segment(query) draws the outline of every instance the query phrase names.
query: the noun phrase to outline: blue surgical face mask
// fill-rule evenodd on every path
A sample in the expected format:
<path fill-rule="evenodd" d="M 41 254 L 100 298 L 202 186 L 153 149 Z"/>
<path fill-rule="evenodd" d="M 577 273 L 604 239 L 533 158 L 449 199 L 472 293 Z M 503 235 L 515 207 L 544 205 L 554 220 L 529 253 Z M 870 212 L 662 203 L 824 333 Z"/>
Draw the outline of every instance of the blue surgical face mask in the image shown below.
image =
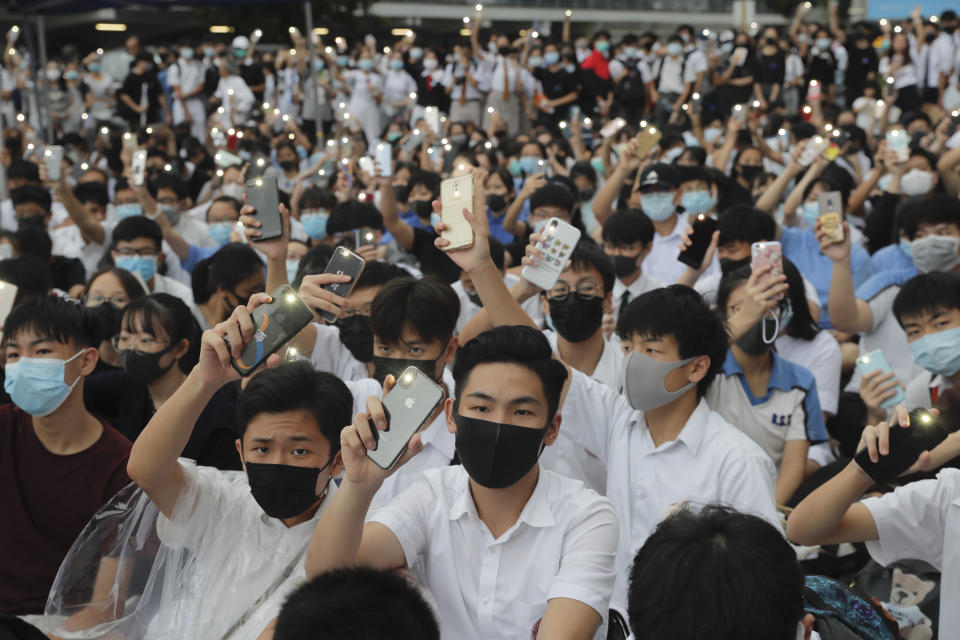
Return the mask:
<path fill-rule="evenodd" d="M 387 133 L 386 138 L 387 142 L 392 143 L 396 142 L 398 140 L 403 136 L 402 132 L 394 131 L 390 131 L 392 132 Z"/>
<path fill-rule="evenodd" d="M 415 47 L 410 50 L 409 57 L 413 60 L 420 60 L 423 56 L 423 51 L 420 47 Z"/>
<path fill-rule="evenodd" d="M 653 221 L 663 221 L 668 219 L 675 211 L 674 199 L 676 194 L 672 191 L 667 192 L 659 192 L 642 194 L 641 206 L 644 213 Z"/>
<path fill-rule="evenodd" d="M 886 192 L 892 180 L 892 174 L 885 174 L 879 179 L 877 183 L 877 187 L 882 191 Z"/>
<path fill-rule="evenodd" d="M 117 218 L 121 220 L 127 218 L 142 215 L 142 206 L 138 203 L 125 203 L 116 205 L 116 212 Z"/>
<path fill-rule="evenodd" d="M 576 65 L 572 64 L 569 64 L 564 67 L 567 72 L 573 74 L 576 70 Z"/>
<path fill-rule="evenodd" d="M 317 212 L 302 213 L 300 219 L 305 231 L 310 238 L 316 240 L 321 240 L 327 237 L 327 222 L 329 218 L 329 213 L 321 211 Z"/>
<path fill-rule="evenodd" d="M 90 63 L 87 67 L 90 72 L 95 74 L 100 72 L 100 68 L 101 68 L 99 63 Z"/>
<path fill-rule="evenodd" d="M 822 51 L 825 51 L 829 49 L 832 41 L 828 38 L 818 38 L 816 41 L 816 47 Z"/>
<path fill-rule="evenodd" d="M 800 211 L 807 224 L 810 229 L 815 229 L 818 217 L 819 217 L 819 206 L 818 202 L 804 202 Z"/>
<path fill-rule="evenodd" d="M 64 78 L 67 80 L 75 80 L 79 78 L 79 73 L 75 70 L 67 70 L 64 74 Z"/>
<path fill-rule="evenodd" d="M 359 67 L 364 71 L 370 71 L 374 68 L 374 63 L 372 59 L 366 58 L 359 61 Z"/>
<path fill-rule="evenodd" d="M 723 128 L 717 127 L 709 127 L 704 130 L 704 139 L 708 142 L 712 143 L 716 141 L 723 133 Z"/>
<path fill-rule="evenodd" d="M 80 375 L 69 386 L 65 381 L 65 365 L 82 354 L 82 350 L 69 359 L 43 358 L 35 358 L 25 357 L 5 366 L 5 374 L 4 389 L 14 403 L 21 409 L 32 416 L 41 417 L 51 414 L 61 406 L 79 381 Z"/>
<path fill-rule="evenodd" d="M 522 166 L 519 160 L 511 160 L 508 167 L 509 171 L 513 176 L 517 177 L 521 175 L 523 171 Z"/>
<path fill-rule="evenodd" d="M 599 175 L 604 176 L 604 167 L 602 158 L 598 157 L 593 157 L 590 161 L 591 166 L 595 171 Z"/>
<path fill-rule="evenodd" d="M 663 162 L 667 163 L 671 163 L 678 157 L 682 154 L 686 147 L 680 146 L 676 146 L 667 150 L 663 155 Z"/>
<path fill-rule="evenodd" d="M 697 190 L 683 193 L 682 198 L 682 205 L 686 211 L 694 215 L 704 214 L 714 208 L 717 203 L 717 198 L 708 190 Z"/>
<path fill-rule="evenodd" d="M 181 57 L 187 60 L 190 60 L 194 58 L 194 50 L 192 49 L 186 48 L 181 51 Z"/>
<path fill-rule="evenodd" d="M 531 175 L 537 173 L 540 168 L 539 165 L 542 159 L 535 156 L 522 156 L 519 161 L 521 168 L 527 175 Z"/>
<path fill-rule="evenodd" d="M 300 259 L 286 259 L 286 270 L 288 278 L 288 283 L 292 283 L 295 282 L 297 273 L 299 268 Z"/>
<path fill-rule="evenodd" d="M 682 44 L 674 42 L 667 45 L 667 54 L 672 57 L 678 56 L 683 52 Z"/>
<path fill-rule="evenodd" d="M 915 361 L 918 365 L 935 374 L 950 377 L 960 369 L 960 327 L 934 333 L 926 334 L 909 345 Z"/>
<path fill-rule="evenodd" d="M 208 232 L 212 239 L 220 246 L 222 246 L 230 242 L 230 233 L 234 225 L 229 222 L 208 223 Z"/>
<path fill-rule="evenodd" d="M 543 66 L 544 60 L 543 56 L 528 56 L 528 65 L 533 68 L 538 68 Z"/>
<path fill-rule="evenodd" d="M 544 54 L 544 61 L 546 65 L 551 66 L 556 64 L 559 62 L 560 56 L 558 52 L 553 51 L 549 51 Z"/>
<path fill-rule="evenodd" d="M 324 60 L 320 59 L 316 59 L 313 61 L 313 65 L 315 72 L 320 72 L 325 68 L 325 64 Z"/>
<path fill-rule="evenodd" d="M 728 54 L 732 52 L 734 48 L 734 42 L 725 42 L 720 45 L 721 51 Z"/>
<path fill-rule="evenodd" d="M 205 47 L 203 50 L 204 56 L 207 58 L 211 58 L 215 57 L 216 53 L 215 49 L 211 47 Z"/>
<path fill-rule="evenodd" d="M 404 65 L 402 59 L 390 59 L 390 68 L 398 71 L 403 69 Z"/>
<path fill-rule="evenodd" d="M 899 246 L 902 252 L 908 256 L 912 258 L 912 241 L 906 238 L 901 238 L 899 242 Z"/>
<path fill-rule="evenodd" d="M 337 57 L 337 63 L 339 67 L 345 68 L 349 66 L 350 60 L 348 56 L 342 55 Z"/>
<path fill-rule="evenodd" d="M 152 256 L 140 256 L 135 255 L 131 256 L 123 256 L 119 257 L 115 260 L 116 266 L 131 272 L 139 274 L 144 282 L 149 282 L 154 276 L 156 272 L 156 257 Z"/>

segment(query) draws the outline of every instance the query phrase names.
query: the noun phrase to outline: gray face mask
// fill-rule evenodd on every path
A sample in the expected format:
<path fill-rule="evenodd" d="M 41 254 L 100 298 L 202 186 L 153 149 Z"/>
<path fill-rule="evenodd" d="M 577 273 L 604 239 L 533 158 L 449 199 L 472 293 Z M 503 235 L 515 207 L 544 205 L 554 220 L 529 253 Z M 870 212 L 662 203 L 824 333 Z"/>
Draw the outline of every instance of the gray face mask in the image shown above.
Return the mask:
<path fill-rule="evenodd" d="M 661 362 L 638 352 L 631 352 L 626 357 L 621 374 L 621 388 L 632 408 L 645 411 L 660 407 L 683 395 L 697 383 L 691 382 L 672 393 L 665 388 L 665 378 L 672 371 L 693 361 L 693 357 L 674 362 Z"/>
<path fill-rule="evenodd" d="M 949 236 L 938 236 L 934 235 L 912 241 L 911 248 L 914 264 L 921 273 L 940 272 L 947 272 L 952 270 L 960 261 L 958 254 L 958 248 L 960 248 L 960 238 Z"/>

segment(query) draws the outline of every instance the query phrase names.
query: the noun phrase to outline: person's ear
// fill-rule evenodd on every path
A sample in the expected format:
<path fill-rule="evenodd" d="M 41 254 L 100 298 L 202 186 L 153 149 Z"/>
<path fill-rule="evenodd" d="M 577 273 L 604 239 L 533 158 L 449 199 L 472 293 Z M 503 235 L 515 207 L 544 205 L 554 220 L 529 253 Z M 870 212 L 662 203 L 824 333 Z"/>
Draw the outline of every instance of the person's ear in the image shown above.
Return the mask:
<path fill-rule="evenodd" d="M 653 244 L 652 240 L 646 244 L 643 248 L 641 252 L 638 257 L 638 266 L 643 262 L 650 253 L 652 249 Z"/>
<path fill-rule="evenodd" d="M 602 310 L 604 314 L 612 313 L 613 309 L 613 295 L 612 290 L 611 292 L 607 292 L 605 296 L 604 295 Z"/>
<path fill-rule="evenodd" d="M 83 355 L 79 359 L 81 364 L 80 371 L 80 376 L 86 376 L 92 374 L 96 367 L 99 359 L 99 351 L 93 347 L 89 347 L 84 350 Z"/>
<path fill-rule="evenodd" d="M 179 360 L 181 358 L 189 351 L 190 345 L 190 341 L 186 339 L 181 339 L 174 351 L 175 360 Z"/>
<path fill-rule="evenodd" d="M 334 457 L 333 461 L 330 468 L 331 472 L 331 477 L 337 477 L 342 474 L 345 468 L 344 465 L 341 452 L 337 452 Z"/>
<path fill-rule="evenodd" d="M 711 360 L 709 356 L 704 355 L 698 357 L 686 366 L 691 367 L 688 371 L 688 381 L 698 383 L 706 376 L 710 368 Z"/>
<path fill-rule="evenodd" d="M 452 336 L 445 349 L 443 354 L 444 362 L 444 366 L 448 363 L 452 363 L 459 345 L 459 340 L 458 336 Z"/>
<path fill-rule="evenodd" d="M 558 411 L 554 416 L 547 428 L 543 443 L 546 447 L 552 445 L 556 440 L 558 436 L 562 420 L 562 416 Z"/>
<path fill-rule="evenodd" d="M 810 640 L 813 630 L 815 623 L 815 619 L 814 615 L 808 613 L 802 618 L 801 622 L 804 628 L 804 640 Z"/>
<path fill-rule="evenodd" d="M 447 424 L 448 433 L 456 434 L 457 430 L 454 418 L 454 400 L 451 398 L 446 398 L 444 405 L 444 412 Z"/>
<path fill-rule="evenodd" d="M 243 452 L 242 440 L 238 437 L 235 441 L 235 446 L 241 461 L 242 467 L 244 472 L 246 472 L 246 466 L 244 457 Z"/>

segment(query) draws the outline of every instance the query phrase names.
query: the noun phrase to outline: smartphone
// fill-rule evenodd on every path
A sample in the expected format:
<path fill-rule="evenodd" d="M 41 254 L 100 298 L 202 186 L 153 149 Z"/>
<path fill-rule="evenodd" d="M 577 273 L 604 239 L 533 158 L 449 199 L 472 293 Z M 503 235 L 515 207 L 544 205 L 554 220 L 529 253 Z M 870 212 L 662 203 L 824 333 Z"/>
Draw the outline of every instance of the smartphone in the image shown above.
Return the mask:
<path fill-rule="evenodd" d="M 887 132 L 885 137 L 888 149 L 892 149 L 896 152 L 898 160 L 902 162 L 909 160 L 909 152 L 908 148 L 909 142 L 909 137 L 905 130 L 896 129 Z"/>
<path fill-rule="evenodd" d="M 716 220 L 704 214 L 699 214 L 692 223 L 693 232 L 690 238 L 692 244 L 679 254 L 678 260 L 694 269 L 700 269 L 702 263 L 710 244 L 714 232 L 717 230 L 718 224 Z"/>
<path fill-rule="evenodd" d="M 351 277 L 351 281 L 344 283 L 330 283 L 323 286 L 324 289 L 344 298 L 348 297 L 352 291 L 358 278 L 364 269 L 365 260 L 345 247 L 341 246 L 337 248 L 323 272 L 339 275 L 347 275 Z M 330 312 L 318 309 L 317 313 L 328 323 L 335 323 L 338 319 L 336 315 Z"/>
<path fill-rule="evenodd" d="M 742 46 L 736 48 L 733 52 L 731 57 L 734 62 L 735 66 L 742 66 L 746 61 L 747 56 L 748 52 L 747 48 Z"/>
<path fill-rule="evenodd" d="M 747 114 L 747 108 L 743 105 L 737 104 L 733 106 L 733 111 L 732 115 L 736 120 L 741 121 L 745 121 Z"/>
<path fill-rule="evenodd" d="M 476 211 L 474 204 L 474 176 L 472 174 L 446 179 L 441 184 L 441 198 L 442 208 L 441 213 L 442 221 L 447 228 L 440 235 L 451 243 L 444 250 L 449 251 L 471 247 L 474 241 L 473 229 L 463 215 L 464 209 L 470 210 L 471 215 Z"/>
<path fill-rule="evenodd" d="M 375 158 L 377 174 L 382 177 L 392 177 L 392 145 L 385 142 L 377 142 L 375 150 Z"/>
<path fill-rule="evenodd" d="M 827 241 L 831 243 L 842 242 L 844 238 L 844 234 L 842 224 L 842 201 L 840 192 L 834 191 L 820 194 L 818 197 L 819 222 L 821 227 L 827 234 L 825 237 Z"/>
<path fill-rule="evenodd" d="M 808 89 L 806 97 L 806 103 L 812 103 L 820 100 L 821 94 L 821 90 L 820 83 L 816 80 L 811 80 L 808 86 Z"/>
<path fill-rule="evenodd" d="M 859 370 L 864 375 L 873 371 L 879 370 L 886 374 L 893 373 L 892 368 L 882 350 L 876 349 L 857 358 L 856 363 Z M 895 396 L 881 404 L 881 408 L 888 409 L 904 401 L 905 395 L 903 388 L 897 385 Z"/>
<path fill-rule="evenodd" d="M 581 233 L 577 228 L 566 222 L 554 217 L 549 220 L 541 233 L 542 237 L 536 244 L 536 248 L 541 251 L 544 257 L 537 265 L 525 265 L 521 271 L 521 276 L 528 281 L 547 291 L 553 288 L 564 268 L 566 263 L 580 239 Z"/>
<path fill-rule="evenodd" d="M 428 106 L 424 108 L 424 118 L 429 126 L 437 136 L 441 135 L 440 117 L 439 108 L 432 106 Z"/>
<path fill-rule="evenodd" d="M 257 307 L 251 314 L 255 331 L 253 341 L 245 346 L 239 358 L 233 359 L 232 363 L 235 370 L 242 376 L 249 375 L 287 342 L 298 334 L 313 318 L 313 312 L 304 304 L 291 286 L 285 284 L 277 288 L 273 293 L 271 302 Z"/>
<path fill-rule="evenodd" d="M 2 331 L 6 318 L 12 309 L 15 301 L 18 289 L 16 285 L 6 282 L 0 281 L 0 336 L 2 336 Z M 10 245 L 5 244 L 0 246 L 10 251 Z"/>
<path fill-rule="evenodd" d="M 621 130 L 626 124 L 625 118 L 619 117 L 606 123 L 600 130 L 600 134 L 604 139 L 609 138 Z"/>
<path fill-rule="evenodd" d="M 661 132 L 651 125 L 639 134 L 639 145 L 636 152 L 637 156 L 642 159 L 646 157 L 650 152 L 659 142 L 662 136 Z"/>
<path fill-rule="evenodd" d="M 371 158 L 367 156 L 362 156 L 358 161 L 358 168 L 362 171 L 366 172 L 370 176 L 376 176 L 376 170 L 374 162 Z"/>
<path fill-rule="evenodd" d="M 63 155 L 63 147 L 58 145 L 51 145 L 46 147 L 43 154 L 43 160 L 46 168 L 48 179 L 52 181 L 56 181 L 61 180 Z"/>
<path fill-rule="evenodd" d="M 411 153 L 422 144 L 424 137 L 423 133 L 418 129 L 414 129 L 411 135 L 402 145 L 402 150 L 407 153 Z"/>
<path fill-rule="evenodd" d="M 283 233 L 282 218 L 279 209 L 279 195 L 276 178 L 260 177 L 247 181 L 245 190 L 248 203 L 256 210 L 253 214 L 261 224 L 259 237 L 253 238 L 254 242 L 260 242 L 280 237 Z"/>
<path fill-rule="evenodd" d="M 444 390 L 434 381 L 416 367 L 411 366 L 405 369 L 396 382 L 395 386 L 381 400 L 387 422 L 387 428 L 383 431 L 378 431 L 371 420 L 370 424 L 376 443 L 376 448 L 367 452 L 367 457 L 383 469 L 389 469 L 399 460 L 414 435 L 427 425 L 428 421 L 445 398 Z"/>
<path fill-rule="evenodd" d="M 147 150 L 143 149 L 139 149 L 134 151 L 131 164 L 133 185 L 139 187 L 144 185 L 147 155 Z"/>
<path fill-rule="evenodd" d="M 782 250 L 780 242 L 774 241 L 756 242 L 751 245 L 751 271 L 759 271 L 765 269 L 772 264 L 774 268 L 766 277 L 775 277 L 783 274 L 782 257 Z M 781 300 L 785 295 L 785 293 L 781 293 L 774 299 Z"/>
<path fill-rule="evenodd" d="M 138 146 L 138 141 L 137 136 L 133 133 L 129 132 L 125 132 L 122 137 L 122 148 L 125 150 L 136 150 Z"/>
<path fill-rule="evenodd" d="M 354 236 L 355 247 L 372 246 L 376 246 L 376 232 L 372 229 L 368 227 L 363 227 L 356 230 L 355 229 Z"/>
<path fill-rule="evenodd" d="M 798 162 L 803 166 L 809 166 L 819 155 L 825 151 L 826 147 L 826 143 L 822 136 L 816 136 L 807 139 Z"/>
<path fill-rule="evenodd" d="M 902 428 L 897 425 L 890 428 L 889 435 L 889 455 L 880 455 L 877 463 L 870 461 L 868 450 L 864 449 L 855 456 L 855 462 L 879 485 L 887 484 L 895 479 L 912 465 L 923 451 L 933 449 L 948 436 L 949 430 L 933 415 L 922 408 L 910 412 L 910 428 Z"/>
<path fill-rule="evenodd" d="M 826 146 L 826 147 L 821 153 L 822 156 L 831 162 L 835 161 L 840 154 L 840 146 L 834 141 L 830 141 Z"/>

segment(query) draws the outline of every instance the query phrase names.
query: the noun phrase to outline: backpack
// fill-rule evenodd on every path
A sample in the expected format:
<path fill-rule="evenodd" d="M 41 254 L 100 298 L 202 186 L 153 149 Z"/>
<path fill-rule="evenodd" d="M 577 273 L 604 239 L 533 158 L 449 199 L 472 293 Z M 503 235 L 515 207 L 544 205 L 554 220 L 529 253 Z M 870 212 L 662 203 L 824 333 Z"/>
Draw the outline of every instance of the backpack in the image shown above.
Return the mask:
<path fill-rule="evenodd" d="M 614 94 L 617 100 L 622 103 L 635 104 L 644 102 L 646 97 L 646 90 L 642 79 L 642 75 L 634 63 L 633 68 L 626 64 L 627 68 L 624 78 L 614 85 Z"/>
<path fill-rule="evenodd" d="M 898 624 L 900 638 L 921 637 L 935 640 L 938 636 L 937 624 L 940 610 L 940 574 L 933 566 L 918 560 L 901 560 L 884 567 L 871 560 L 855 577 L 851 586 L 855 592 L 880 603 Z"/>
<path fill-rule="evenodd" d="M 824 640 L 898 640 L 898 626 L 877 603 L 863 598 L 841 583 L 822 576 L 807 576 L 805 580 L 804 593 L 804 611 L 816 617 L 815 629 Z"/>

